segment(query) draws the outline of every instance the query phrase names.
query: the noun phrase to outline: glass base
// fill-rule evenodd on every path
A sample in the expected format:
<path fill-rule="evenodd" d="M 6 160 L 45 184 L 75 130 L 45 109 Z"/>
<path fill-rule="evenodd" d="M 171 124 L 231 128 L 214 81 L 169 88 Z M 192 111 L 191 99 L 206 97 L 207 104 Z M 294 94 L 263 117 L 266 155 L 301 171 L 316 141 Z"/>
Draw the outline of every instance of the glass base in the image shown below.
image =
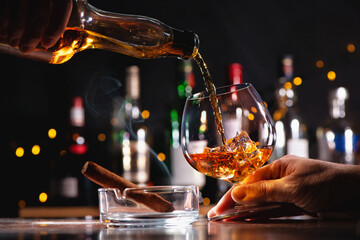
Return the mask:
<path fill-rule="evenodd" d="M 254 214 L 259 215 L 263 212 L 282 208 L 282 205 L 278 203 L 268 203 L 264 204 L 254 204 L 236 205 L 234 208 L 227 211 L 220 215 L 209 218 L 207 219 L 210 221 L 214 221 L 227 220 L 244 219 L 242 220 L 251 219 Z"/>
<path fill-rule="evenodd" d="M 145 228 L 149 227 L 154 228 L 158 227 L 162 228 L 167 227 L 182 227 L 187 226 L 194 222 L 198 221 L 198 212 L 180 211 L 176 211 L 169 213 L 137 213 L 133 214 L 129 213 L 112 213 L 100 214 L 101 222 L 105 223 L 109 227 L 128 227 L 132 228 L 137 227 Z"/>

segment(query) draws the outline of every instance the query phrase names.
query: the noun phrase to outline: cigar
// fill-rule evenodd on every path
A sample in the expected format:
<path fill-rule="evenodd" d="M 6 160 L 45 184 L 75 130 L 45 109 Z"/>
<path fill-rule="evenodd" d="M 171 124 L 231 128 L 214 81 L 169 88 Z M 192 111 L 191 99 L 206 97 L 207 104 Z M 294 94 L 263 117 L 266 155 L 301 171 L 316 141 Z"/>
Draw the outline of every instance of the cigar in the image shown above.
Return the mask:
<path fill-rule="evenodd" d="M 89 161 L 84 164 L 82 170 L 82 174 L 95 183 L 105 188 L 118 188 L 122 195 L 125 188 L 139 188 L 137 185 L 127 180 L 108 170 L 93 162 Z M 133 200 L 138 203 L 140 203 L 153 210 L 159 212 L 171 212 L 175 210 L 173 205 L 168 201 L 164 199 L 160 196 L 154 193 L 145 193 L 140 190 L 138 191 L 132 191 L 127 194 L 127 197 Z"/>

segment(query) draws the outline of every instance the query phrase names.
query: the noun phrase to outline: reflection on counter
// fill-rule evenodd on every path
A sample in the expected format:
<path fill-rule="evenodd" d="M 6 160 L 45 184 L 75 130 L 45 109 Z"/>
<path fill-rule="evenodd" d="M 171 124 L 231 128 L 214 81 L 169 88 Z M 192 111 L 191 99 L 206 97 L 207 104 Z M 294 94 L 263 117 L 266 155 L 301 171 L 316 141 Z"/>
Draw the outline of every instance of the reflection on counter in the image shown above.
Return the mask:
<path fill-rule="evenodd" d="M 0 239 L 15 240 L 25 239 L 44 240 L 61 240 L 65 239 L 78 240 L 121 240 L 126 240 L 139 239 L 143 240 L 152 239 L 160 240 L 164 239 L 175 240 L 181 239 L 190 240 L 199 240 L 212 239 L 216 240 L 231 239 L 251 240 L 264 239 L 271 239 L 284 240 L 293 239 L 297 240 L 308 239 L 359 239 L 360 235 L 360 222 L 354 221 L 324 221 L 316 219 L 282 219 L 257 222 L 208 222 L 205 218 L 201 218 L 200 220 L 187 227 L 174 227 L 168 228 L 160 226 L 156 228 L 153 227 L 149 228 L 133 227 L 129 228 L 108 228 L 98 220 L 74 219 L 0 219 Z"/>
<path fill-rule="evenodd" d="M 174 228 L 110 228 L 101 230 L 99 234 L 99 240 L 122 240 L 127 239 L 125 240 L 140 239 L 175 239 L 198 240 L 203 240 L 208 239 L 207 222 L 202 227 L 196 228 L 190 226 L 183 228 L 182 227 Z"/>

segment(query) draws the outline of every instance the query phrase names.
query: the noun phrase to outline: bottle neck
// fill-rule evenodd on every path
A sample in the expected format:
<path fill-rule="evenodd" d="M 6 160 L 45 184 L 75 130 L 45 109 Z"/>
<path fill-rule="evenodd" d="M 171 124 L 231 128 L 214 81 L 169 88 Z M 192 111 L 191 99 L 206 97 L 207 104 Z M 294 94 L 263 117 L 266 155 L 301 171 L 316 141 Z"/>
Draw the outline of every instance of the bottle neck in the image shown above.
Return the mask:
<path fill-rule="evenodd" d="M 178 148 L 180 145 L 180 127 L 178 111 L 176 109 L 172 109 L 170 113 L 171 127 L 171 143 L 170 143 L 173 148 Z"/>
<path fill-rule="evenodd" d="M 71 136 L 70 136 L 72 140 L 70 146 L 69 145 L 69 150 L 72 154 L 81 155 L 85 154 L 87 152 L 88 148 L 85 138 L 83 135 L 83 133 L 85 125 L 85 114 L 83 100 L 81 97 L 75 97 L 73 100 L 71 109 L 70 110 L 70 123 L 73 131 Z"/>
<path fill-rule="evenodd" d="M 294 69 L 293 64 L 293 59 L 292 55 L 285 55 L 282 60 L 282 70 L 283 76 L 285 79 L 285 81 L 291 81 L 293 76 Z"/>
<path fill-rule="evenodd" d="M 191 95 L 192 91 L 195 87 L 195 78 L 193 73 L 192 62 L 190 61 L 181 61 L 179 65 L 179 72 L 178 74 L 179 78 L 177 88 L 178 98 L 183 99 Z"/>
<path fill-rule="evenodd" d="M 139 119 L 140 117 L 140 109 L 139 105 L 140 91 L 140 77 L 139 68 L 136 66 L 131 66 L 126 69 L 126 117 L 132 119 Z"/>
<path fill-rule="evenodd" d="M 81 97 L 77 97 L 73 99 L 73 103 L 71 108 L 70 111 L 70 122 L 72 127 L 84 127 L 85 125 L 85 113 L 83 105 L 83 101 Z"/>
<path fill-rule="evenodd" d="M 284 87 L 280 87 L 282 88 L 277 89 L 275 94 L 277 99 L 278 107 L 283 108 L 288 108 L 293 107 L 296 105 L 297 101 L 297 97 L 295 89 L 291 88 L 289 89 L 285 89 Z"/>
<path fill-rule="evenodd" d="M 345 107 L 345 100 L 335 98 L 330 100 L 330 114 L 331 118 L 336 119 L 338 119 L 345 118 L 346 114 Z"/>
<path fill-rule="evenodd" d="M 243 76 L 242 65 L 239 63 L 232 63 L 229 67 L 229 80 L 231 85 L 238 84 L 244 83 L 243 82 Z"/>
<path fill-rule="evenodd" d="M 195 33 L 188 31 L 180 30 L 172 28 L 173 38 L 172 49 L 174 50 L 169 53 L 169 56 L 173 56 L 178 57 L 184 60 L 190 59 L 195 57 L 198 53 L 199 48 L 199 44 L 200 42 L 198 37 Z"/>

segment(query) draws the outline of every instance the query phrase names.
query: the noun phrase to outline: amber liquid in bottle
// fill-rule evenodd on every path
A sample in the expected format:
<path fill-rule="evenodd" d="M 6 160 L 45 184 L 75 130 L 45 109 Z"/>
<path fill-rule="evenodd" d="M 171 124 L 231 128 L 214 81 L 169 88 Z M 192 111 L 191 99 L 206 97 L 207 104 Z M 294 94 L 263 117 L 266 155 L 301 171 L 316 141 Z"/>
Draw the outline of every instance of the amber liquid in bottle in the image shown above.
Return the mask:
<path fill-rule="evenodd" d="M 185 60 L 193 57 L 197 54 L 199 42 L 198 36 L 194 33 L 173 28 L 156 19 L 145 16 L 122 14 L 104 11 L 91 5 L 85 0 L 75 0 L 73 6 L 72 11 L 64 33 L 58 41 L 53 47 L 46 49 L 40 43 L 34 51 L 26 54 L 20 51 L 18 47 L 12 47 L 5 43 L 0 43 L 0 52 L 24 58 L 46 62 L 54 64 L 60 64 L 65 62 L 71 58 L 77 52 L 87 49 L 101 49 L 115 52 L 138 58 L 155 58 L 171 56 L 180 58 Z"/>
<path fill-rule="evenodd" d="M 67 28 L 55 46 L 49 49 L 45 49 L 42 47 L 37 48 L 34 53 L 36 58 L 39 60 L 45 61 L 54 64 L 60 64 L 69 60 L 77 52 L 90 48 L 99 48 L 128 55 L 139 58 L 155 58 L 172 55 L 176 56 L 181 55 L 180 50 L 172 47 L 173 42 L 169 42 L 164 44 L 160 44 L 153 46 L 144 46 L 128 45 L 118 40 L 90 31 L 79 28 Z"/>

